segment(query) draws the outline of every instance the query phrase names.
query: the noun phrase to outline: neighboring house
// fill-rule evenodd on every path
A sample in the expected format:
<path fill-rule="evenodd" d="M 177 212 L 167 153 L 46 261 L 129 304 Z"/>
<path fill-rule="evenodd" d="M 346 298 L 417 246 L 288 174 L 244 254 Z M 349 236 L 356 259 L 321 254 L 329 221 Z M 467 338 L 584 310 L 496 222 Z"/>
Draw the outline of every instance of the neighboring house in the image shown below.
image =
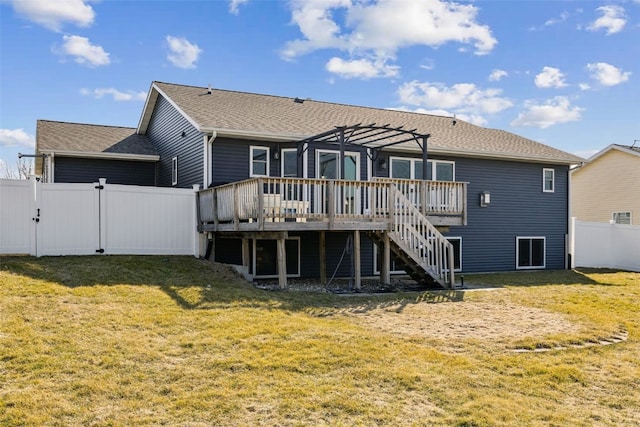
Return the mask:
<path fill-rule="evenodd" d="M 612 144 L 590 158 L 586 164 L 571 171 L 571 215 L 584 222 L 612 222 L 622 224 L 640 224 L 640 147 Z"/>
<path fill-rule="evenodd" d="M 150 140 L 144 135 L 137 134 L 135 128 L 83 124 L 38 120 L 36 153 L 43 156 L 36 160 L 36 172 L 42 175 L 45 182 L 73 183 L 88 182 L 97 182 L 99 178 L 106 178 L 108 182 L 115 184 L 126 184 L 152 186 L 156 185 L 156 165 L 160 158 Z"/>
<path fill-rule="evenodd" d="M 153 82 L 135 135 L 150 143 L 158 159 L 153 180 L 160 186 L 191 187 L 194 183 L 210 189 L 200 192 L 200 230 L 212 234 L 216 260 L 246 265 L 251 273 L 260 277 L 279 277 L 281 283 L 291 276 L 357 276 L 381 273 L 385 282 L 392 270 L 406 269 L 413 277 L 446 285 L 452 278 L 451 271 L 482 272 L 522 269 L 565 269 L 570 166 L 584 162 L 581 158 L 505 131 L 483 128 L 455 118 L 322 102 L 308 99 L 282 97 Z M 44 151 L 45 129 L 38 130 L 37 151 L 42 154 L 54 153 L 54 166 L 65 147 L 49 142 Z M 66 148 L 91 162 L 107 148 L 93 145 L 89 137 L 84 148 Z M 65 174 L 82 176 L 84 164 L 65 165 Z M 398 264 L 389 261 L 391 252 Z"/>

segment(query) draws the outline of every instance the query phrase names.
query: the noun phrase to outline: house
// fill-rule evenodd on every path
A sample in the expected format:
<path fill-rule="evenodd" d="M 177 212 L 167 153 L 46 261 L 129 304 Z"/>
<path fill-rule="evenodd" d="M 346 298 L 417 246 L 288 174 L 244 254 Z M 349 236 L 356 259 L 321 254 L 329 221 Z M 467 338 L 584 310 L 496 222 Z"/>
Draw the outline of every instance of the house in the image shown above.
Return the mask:
<path fill-rule="evenodd" d="M 110 183 L 152 186 L 156 185 L 155 174 L 156 165 L 160 158 L 149 138 L 136 132 L 135 128 L 58 122 L 38 119 L 36 131 L 37 146 L 36 153 L 43 156 L 36 159 L 36 170 L 44 177 L 46 182 L 78 183 L 83 182 L 97 182 L 99 178 L 106 178 Z"/>
<path fill-rule="evenodd" d="M 622 224 L 640 224 L 640 147 L 612 144 L 591 157 L 586 164 L 571 171 L 571 215 L 584 222 L 612 222 Z"/>
<path fill-rule="evenodd" d="M 80 144 L 49 136 L 44 121 L 38 122 L 37 151 L 55 173 L 45 179 L 58 181 L 60 177 L 81 176 L 93 179 L 85 170 L 109 161 L 117 168 L 135 160 L 138 171 L 159 186 L 189 187 L 200 183 L 199 230 L 210 237 L 210 248 L 216 260 L 243 265 L 256 277 L 278 277 L 282 285 L 288 277 L 354 276 L 358 286 L 360 276 L 380 273 L 385 283 L 393 271 L 406 271 L 418 280 L 450 287 L 454 271 L 483 272 L 522 269 L 565 269 L 570 166 L 584 161 L 578 157 L 505 131 L 477 126 L 455 118 L 331 103 L 312 100 L 153 82 L 136 131 L 125 129 L 119 137 L 90 136 L 93 125 L 79 125 Z"/>

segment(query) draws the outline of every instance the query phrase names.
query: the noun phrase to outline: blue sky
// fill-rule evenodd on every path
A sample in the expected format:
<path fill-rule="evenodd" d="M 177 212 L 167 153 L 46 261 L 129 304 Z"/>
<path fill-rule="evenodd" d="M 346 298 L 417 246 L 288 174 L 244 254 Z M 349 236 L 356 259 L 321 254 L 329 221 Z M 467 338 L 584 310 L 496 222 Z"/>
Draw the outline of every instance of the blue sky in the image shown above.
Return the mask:
<path fill-rule="evenodd" d="M 154 80 L 167 82 L 312 99 L 333 102 L 450 115 L 487 127 L 507 130 L 586 158 L 612 143 L 630 145 L 640 138 L 640 0 L 612 1 L 498 1 L 446 2 L 435 0 L 296 0 L 285 1 L 237 0 L 224 1 L 0 0 L 0 176 L 17 161 L 17 152 L 33 153 L 37 119 L 137 127 L 147 91 Z"/>

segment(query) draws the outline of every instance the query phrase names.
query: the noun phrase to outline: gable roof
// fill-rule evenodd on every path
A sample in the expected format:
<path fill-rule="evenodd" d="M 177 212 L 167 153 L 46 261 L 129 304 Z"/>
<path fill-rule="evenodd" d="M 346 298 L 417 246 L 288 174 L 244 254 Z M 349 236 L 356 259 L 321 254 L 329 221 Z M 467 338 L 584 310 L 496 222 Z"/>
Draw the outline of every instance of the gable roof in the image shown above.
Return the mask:
<path fill-rule="evenodd" d="M 572 164 L 584 162 L 582 158 L 503 130 L 484 128 L 455 118 L 409 112 L 332 103 L 312 100 L 215 89 L 158 82 L 153 82 L 137 130 L 140 135 L 145 133 L 159 95 L 164 97 L 200 132 L 215 132 L 220 136 L 279 141 L 298 141 L 316 134 L 333 129 L 337 126 L 347 126 L 356 124 L 402 126 L 406 129 L 416 129 L 417 133 L 430 134 L 428 149 L 430 153 L 475 157 L 484 157 L 549 163 Z"/>
<path fill-rule="evenodd" d="M 604 155 L 612 151 L 617 151 L 635 156 L 637 156 L 640 163 L 640 147 L 633 146 L 629 146 L 618 144 L 612 144 L 590 157 L 586 163 L 580 167 L 572 169 L 572 173 L 578 172 L 585 169 L 595 161 Z"/>
<path fill-rule="evenodd" d="M 74 156 L 122 159 L 158 160 L 158 155 L 150 140 L 144 135 L 137 134 L 134 128 L 73 123 L 42 120 L 38 120 L 36 134 L 36 153 L 53 153 L 57 156 Z"/>

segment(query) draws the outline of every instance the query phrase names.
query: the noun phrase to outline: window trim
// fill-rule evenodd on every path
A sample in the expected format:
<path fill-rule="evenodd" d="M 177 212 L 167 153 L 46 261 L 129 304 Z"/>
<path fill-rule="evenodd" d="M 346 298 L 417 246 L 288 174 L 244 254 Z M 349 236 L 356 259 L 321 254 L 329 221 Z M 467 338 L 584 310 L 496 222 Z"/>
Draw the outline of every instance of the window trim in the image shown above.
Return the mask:
<path fill-rule="evenodd" d="M 253 251 L 252 267 L 253 277 L 262 279 L 273 278 L 277 278 L 280 276 L 278 274 L 272 275 L 257 275 L 257 241 L 260 240 L 269 241 L 274 239 L 259 239 L 253 238 Z M 297 266 L 298 274 L 291 274 L 287 273 L 285 277 L 292 278 L 297 278 L 301 277 L 301 272 L 302 268 L 301 261 L 301 254 L 302 250 L 301 243 L 301 236 L 291 236 L 284 240 L 292 241 L 297 240 Z M 276 272 L 277 270 L 277 256 L 276 258 Z"/>
<path fill-rule="evenodd" d="M 551 168 L 543 168 L 542 181 L 542 186 L 543 192 L 548 193 L 554 193 L 555 191 L 555 169 Z M 547 179 L 546 178 L 546 174 L 547 172 L 551 172 L 551 189 L 547 189 L 546 186 Z"/>
<path fill-rule="evenodd" d="M 455 268 L 455 265 L 454 268 L 454 272 L 462 272 L 463 270 L 463 240 L 461 236 L 445 236 L 445 237 L 448 241 L 455 240 L 459 240 L 460 243 L 459 248 L 459 255 L 460 263 L 459 268 Z M 455 248 L 454 246 L 454 250 L 455 252 Z"/>
<path fill-rule="evenodd" d="M 174 156 L 171 161 L 171 176 L 172 186 L 177 186 L 178 184 L 178 156 Z"/>
<path fill-rule="evenodd" d="M 296 177 L 298 176 L 297 167 L 297 159 L 298 161 L 297 153 L 297 149 L 295 148 L 282 148 L 281 151 L 280 175 L 282 177 Z M 294 176 L 289 176 L 285 175 L 285 157 L 286 159 L 285 153 L 287 153 L 288 152 L 292 152 L 296 153 L 296 175 Z"/>
<path fill-rule="evenodd" d="M 392 177 L 393 171 L 393 160 L 410 161 L 410 179 L 416 180 L 416 179 L 420 180 L 423 178 L 416 178 L 416 168 L 415 166 L 417 162 L 422 162 L 422 158 L 407 157 L 397 156 L 389 156 L 389 177 Z M 431 164 L 431 177 L 428 179 L 431 180 L 436 181 L 437 168 L 436 167 L 437 164 L 452 164 L 452 176 L 453 180 L 450 182 L 456 182 L 456 170 L 455 161 L 445 160 L 432 159 L 428 159 L 426 163 Z"/>
<path fill-rule="evenodd" d="M 616 224 L 625 225 L 631 225 L 633 224 L 632 217 L 632 212 L 630 211 L 613 211 L 612 214 L 611 218 L 612 223 Z M 623 215 L 628 216 L 629 222 L 618 222 L 618 216 L 621 214 L 625 214 Z"/>
<path fill-rule="evenodd" d="M 538 270 L 542 269 L 546 269 L 546 236 L 516 236 L 515 249 L 515 262 L 516 270 L 532 270 L 536 269 Z M 542 259 L 543 261 L 542 265 L 532 266 L 519 266 L 519 244 L 520 240 L 543 240 L 543 253 Z"/>
<path fill-rule="evenodd" d="M 249 161 L 250 159 L 249 166 L 249 177 L 268 177 L 270 172 L 270 147 L 266 146 L 258 146 L 250 145 Z M 266 174 L 254 174 L 253 170 L 254 162 L 254 150 L 266 150 Z"/>

